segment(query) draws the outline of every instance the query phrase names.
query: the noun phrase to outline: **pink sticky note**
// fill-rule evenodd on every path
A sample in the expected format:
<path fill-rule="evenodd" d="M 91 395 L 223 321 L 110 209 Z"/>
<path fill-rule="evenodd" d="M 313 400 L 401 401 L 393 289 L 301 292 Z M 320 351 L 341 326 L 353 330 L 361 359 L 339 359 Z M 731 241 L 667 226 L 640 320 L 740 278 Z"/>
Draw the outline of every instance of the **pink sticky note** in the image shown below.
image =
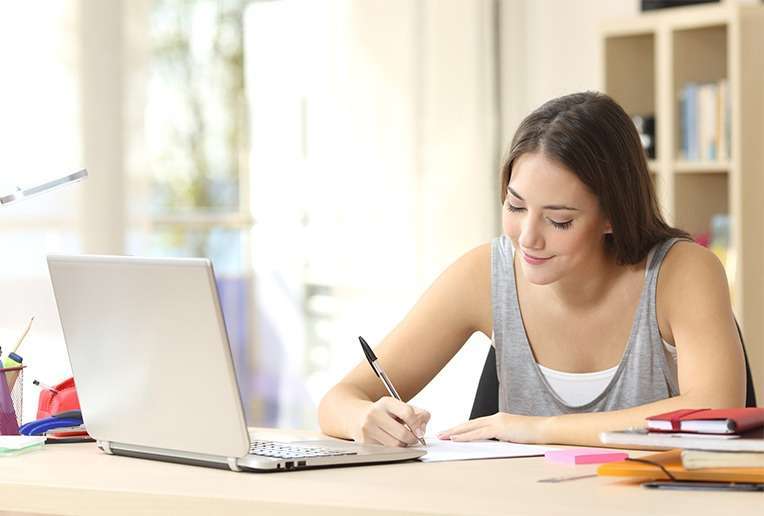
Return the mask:
<path fill-rule="evenodd" d="M 624 460 L 629 457 L 627 453 L 613 450 L 592 448 L 575 448 L 569 449 L 548 451 L 544 454 L 547 461 L 551 462 L 569 464 L 594 464 L 615 462 Z"/>

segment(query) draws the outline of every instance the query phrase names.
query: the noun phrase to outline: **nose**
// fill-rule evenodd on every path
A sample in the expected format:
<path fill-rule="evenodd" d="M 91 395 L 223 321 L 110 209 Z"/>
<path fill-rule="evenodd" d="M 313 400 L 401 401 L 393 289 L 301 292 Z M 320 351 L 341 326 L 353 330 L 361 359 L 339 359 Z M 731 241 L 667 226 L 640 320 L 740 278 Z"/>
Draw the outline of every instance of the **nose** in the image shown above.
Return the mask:
<path fill-rule="evenodd" d="M 545 241 L 544 243 L 543 233 L 540 221 L 531 216 L 525 216 L 521 228 L 521 232 L 518 239 L 518 242 L 522 248 L 529 249 L 539 250 L 544 248 Z"/>

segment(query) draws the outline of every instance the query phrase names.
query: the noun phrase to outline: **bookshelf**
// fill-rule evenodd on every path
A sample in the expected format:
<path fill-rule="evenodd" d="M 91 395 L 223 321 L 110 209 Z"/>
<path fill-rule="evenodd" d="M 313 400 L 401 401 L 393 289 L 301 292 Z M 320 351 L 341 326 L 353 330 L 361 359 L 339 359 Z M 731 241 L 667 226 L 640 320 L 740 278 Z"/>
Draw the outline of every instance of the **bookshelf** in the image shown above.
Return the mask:
<path fill-rule="evenodd" d="M 713 225 L 718 228 L 720 219 L 729 218 L 729 235 L 721 255 L 728 273 L 733 308 L 742 328 L 760 404 L 764 404 L 764 54 L 764 6 L 726 1 L 719 4 L 671 8 L 606 23 L 601 30 L 604 90 L 620 103 L 630 115 L 655 116 L 655 158 L 648 162 L 663 211 L 670 223 L 699 236 L 710 233 Z M 688 85 L 719 84 L 726 81 L 727 108 L 716 112 L 717 131 L 723 131 L 724 112 L 728 113 L 728 136 L 724 144 L 715 144 L 715 153 L 721 145 L 728 145 L 728 156 L 716 154 L 720 159 L 709 159 L 706 155 L 688 160 L 686 131 L 688 127 L 686 93 Z M 715 249 L 720 252 L 717 238 Z"/>

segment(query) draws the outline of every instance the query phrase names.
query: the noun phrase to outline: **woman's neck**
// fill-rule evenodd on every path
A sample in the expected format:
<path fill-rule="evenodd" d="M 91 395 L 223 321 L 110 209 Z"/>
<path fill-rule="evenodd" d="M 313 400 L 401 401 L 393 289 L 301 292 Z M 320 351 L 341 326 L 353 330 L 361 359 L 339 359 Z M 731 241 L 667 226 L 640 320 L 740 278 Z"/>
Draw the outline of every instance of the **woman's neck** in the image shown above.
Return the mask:
<path fill-rule="evenodd" d="M 601 303 L 612 290 L 619 280 L 632 267 L 625 267 L 617 264 L 612 256 L 608 254 L 604 252 L 595 255 L 577 269 L 572 271 L 558 281 L 546 286 L 554 298 L 563 306 L 572 310 L 588 309 Z"/>

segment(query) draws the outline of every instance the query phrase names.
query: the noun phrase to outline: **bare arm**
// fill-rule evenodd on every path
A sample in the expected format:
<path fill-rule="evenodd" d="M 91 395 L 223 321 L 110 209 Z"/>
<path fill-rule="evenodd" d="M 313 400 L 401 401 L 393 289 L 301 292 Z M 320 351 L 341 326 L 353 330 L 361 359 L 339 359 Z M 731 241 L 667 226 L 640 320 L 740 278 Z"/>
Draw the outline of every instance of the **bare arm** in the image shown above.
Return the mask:
<path fill-rule="evenodd" d="M 404 401 L 408 401 L 430 382 L 476 330 L 490 333 L 490 246 L 483 245 L 464 255 L 453 264 L 433 283 L 403 320 L 375 349 L 376 354 Z M 408 422 L 412 428 L 425 425 L 429 415 L 386 397 L 386 391 L 367 363 L 362 361 L 323 397 L 319 407 L 319 422 L 323 432 L 334 436 L 393 445 L 403 445 L 411 442 L 410 437 L 393 417 Z"/>
<path fill-rule="evenodd" d="M 694 244 L 679 243 L 672 249 L 662 266 L 658 284 L 658 311 L 664 314 L 677 347 L 680 396 L 618 411 L 545 417 L 516 416 L 502 413 L 466 423 L 444 433 L 442 437 L 449 437 L 455 440 L 468 440 L 492 437 L 519 442 L 528 442 L 591 445 L 600 445 L 599 432 L 644 426 L 645 417 L 682 408 L 717 408 L 743 406 L 745 401 L 745 377 L 742 347 L 738 336 L 730 303 L 725 273 L 717 258 L 709 251 Z"/>

